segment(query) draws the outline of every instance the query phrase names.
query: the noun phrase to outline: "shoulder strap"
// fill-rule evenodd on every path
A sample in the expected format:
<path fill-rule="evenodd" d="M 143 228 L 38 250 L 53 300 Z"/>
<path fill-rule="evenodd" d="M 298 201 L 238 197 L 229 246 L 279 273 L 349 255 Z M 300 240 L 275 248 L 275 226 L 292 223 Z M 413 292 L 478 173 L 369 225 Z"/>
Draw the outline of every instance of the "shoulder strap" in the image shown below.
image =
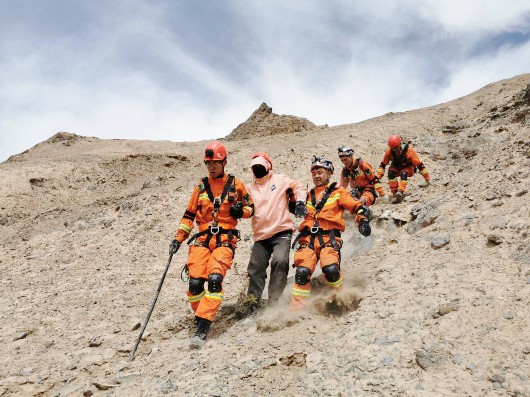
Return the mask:
<path fill-rule="evenodd" d="M 407 163 L 406 162 L 406 154 L 409 147 L 409 146 L 408 142 L 404 147 L 402 151 L 401 160 L 400 158 L 401 164 Z"/>
<path fill-rule="evenodd" d="M 234 175 L 229 174 L 229 176 L 222 192 L 220 199 L 216 201 L 213 195 L 210 185 L 208 181 L 208 177 L 204 177 L 202 180 L 205 190 L 211 202 L 214 203 L 214 211 L 218 210 L 222 202 L 224 202 L 232 184 L 234 183 L 235 179 Z"/>
<path fill-rule="evenodd" d="M 213 202 L 214 202 L 214 200 L 213 193 L 212 193 L 210 185 L 208 181 L 208 177 L 204 177 L 203 179 L 202 177 L 202 183 L 210 201 Z"/>
<path fill-rule="evenodd" d="M 315 193 L 314 194 L 314 189 L 312 189 L 312 198 L 313 204 L 316 210 L 317 215 L 318 214 L 322 208 L 323 208 L 332 192 L 335 190 L 337 182 L 332 182 L 326 190 L 324 195 L 318 204 L 315 205 L 314 202 L 316 201 L 314 197 Z"/>

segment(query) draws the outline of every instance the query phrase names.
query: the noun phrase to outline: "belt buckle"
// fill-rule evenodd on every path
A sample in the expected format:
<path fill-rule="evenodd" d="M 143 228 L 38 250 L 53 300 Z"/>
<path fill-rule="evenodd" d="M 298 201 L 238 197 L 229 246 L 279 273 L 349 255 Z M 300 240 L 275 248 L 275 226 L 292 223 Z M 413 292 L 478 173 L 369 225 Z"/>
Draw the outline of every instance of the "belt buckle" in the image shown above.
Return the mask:
<path fill-rule="evenodd" d="M 221 198 L 219 197 L 215 197 L 217 198 L 214 198 L 213 204 L 216 205 L 216 204 L 219 205 L 221 204 Z"/>
<path fill-rule="evenodd" d="M 219 233 L 220 229 L 220 227 L 218 226 L 210 226 L 210 230 L 211 234 L 216 235 Z"/>
<path fill-rule="evenodd" d="M 310 230 L 311 234 L 315 234 L 319 231 L 320 227 L 318 226 L 312 226 Z"/>

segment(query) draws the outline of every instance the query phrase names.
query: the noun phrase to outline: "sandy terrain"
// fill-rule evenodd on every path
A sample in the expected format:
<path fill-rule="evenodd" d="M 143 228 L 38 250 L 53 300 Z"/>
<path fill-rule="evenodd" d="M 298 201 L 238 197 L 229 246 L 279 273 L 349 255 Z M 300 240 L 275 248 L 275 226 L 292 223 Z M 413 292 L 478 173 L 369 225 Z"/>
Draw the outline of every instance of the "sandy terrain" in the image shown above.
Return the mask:
<path fill-rule="evenodd" d="M 186 284 L 179 279 L 187 250 L 178 251 L 134 362 L 126 362 L 167 261 L 168 246 L 183 213 L 193 186 L 206 174 L 200 157 L 206 142 L 186 143 L 100 139 L 61 133 L 0 165 L 0 323 L 0 396 L 148 396 L 163 395 L 218 396 L 348 396 L 371 395 L 394 396 L 530 396 L 530 193 L 530 74 L 498 82 L 455 101 L 403 113 L 392 113 L 360 123 L 226 141 L 229 152 L 228 171 L 250 182 L 249 158 L 256 150 L 267 150 L 274 162 L 274 169 L 310 183 L 309 165 L 312 154 L 326 155 L 340 165 L 335 151 L 339 145 L 353 145 L 357 155 L 377 166 L 382 158 L 389 133 L 400 133 L 409 138 L 432 175 L 432 186 L 420 190 L 421 176 L 412 177 L 404 202 L 396 206 L 381 201 L 374 206 L 373 235 L 364 239 L 353 227 L 349 216 L 342 266 L 347 286 L 341 299 L 354 304 L 338 316 L 325 312 L 326 298 L 318 297 L 310 312 L 294 319 L 286 307 L 289 286 L 282 306 L 239 321 L 232 313 L 246 282 L 246 267 L 252 242 L 249 221 L 240 223 L 243 237 L 236 252 L 235 263 L 224 284 L 225 300 L 206 347 L 197 352 L 187 351 L 193 317 L 185 298 Z"/>

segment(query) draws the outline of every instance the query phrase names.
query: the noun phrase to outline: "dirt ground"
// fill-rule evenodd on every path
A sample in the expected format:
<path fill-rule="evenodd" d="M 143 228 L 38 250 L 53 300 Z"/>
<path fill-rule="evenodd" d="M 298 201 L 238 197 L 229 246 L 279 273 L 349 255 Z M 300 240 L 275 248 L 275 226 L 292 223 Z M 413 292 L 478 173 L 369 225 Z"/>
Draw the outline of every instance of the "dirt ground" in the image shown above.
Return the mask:
<path fill-rule="evenodd" d="M 256 151 L 266 151 L 273 160 L 275 171 L 287 174 L 311 186 L 309 167 L 312 154 L 328 156 L 340 170 L 336 150 L 341 145 L 353 146 L 356 154 L 377 167 L 381 161 L 389 134 L 398 133 L 410 140 L 433 177 L 431 187 L 419 189 L 420 175 L 412 177 L 404 202 L 395 206 L 381 199 L 373 206 L 372 236 L 360 237 L 349 215 L 342 264 L 346 287 L 339 297 L 315 294 L 311 311 L 294 316 L 288 312 L 288 300 L 293 268 L 280 306 L 240 320 L 233 314 L 236 303 L 247 282 L 246 271 L 252 240 L 250 221 L 241 221 L 242 236 L 233 266 L 224 283 L 225 299 L 206 346 L 197 352 L 187 350 L 193 330 L 193 316 L 185 297 L 186 285 L 180 278 L 187 251 L 183 248 L 176 255 L 134 361 L 126 362 L 155 292 L 168 257 L 168 248 L 194 186 L 205 173 L 201 155 L 206 142 L 184 143 L 161 141 L 103 140 L 63 132 L 0 165 L 0 321 L 0 396 L 145 396 L 170 395 L 209 396 L 368 396 L 530 396 L 530 193 L 530 73 L 488 85 L 475 93 L 447 103 L 402 113 L 391 113 L 359 123 L 270 136 L 257 136 L 226 141 L 229 157 L 227 170 L 246 182 L 251 181 L 250 156 Z"/>

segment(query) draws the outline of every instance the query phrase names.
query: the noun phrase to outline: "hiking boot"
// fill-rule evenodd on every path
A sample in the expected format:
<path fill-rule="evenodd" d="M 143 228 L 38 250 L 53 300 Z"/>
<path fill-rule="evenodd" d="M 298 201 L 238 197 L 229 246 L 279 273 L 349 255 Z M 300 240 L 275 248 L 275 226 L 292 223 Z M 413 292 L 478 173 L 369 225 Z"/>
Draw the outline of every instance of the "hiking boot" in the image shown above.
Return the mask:
<path fill-rule="evenodd" d="M 208 333 L 212 322 L 209 320 L 197 317 L 197 329 L 190 342 L 190 349 L 199 349 L 205 344 Z"/>
<path fill-rule="evenodd" d="M 430 181 L 428 181 L 424 180 L 423 182 L 419 184 L 420 189 L 421 188 L 425 188 L 429 186 L 430 185 Z"/>
<path fill-rule="evenodd" d="M 392 204 L 397 204 L 402 202 L 403 200 L 403 193 L 399 191 L 398 191 L 392 200 Z"/>

